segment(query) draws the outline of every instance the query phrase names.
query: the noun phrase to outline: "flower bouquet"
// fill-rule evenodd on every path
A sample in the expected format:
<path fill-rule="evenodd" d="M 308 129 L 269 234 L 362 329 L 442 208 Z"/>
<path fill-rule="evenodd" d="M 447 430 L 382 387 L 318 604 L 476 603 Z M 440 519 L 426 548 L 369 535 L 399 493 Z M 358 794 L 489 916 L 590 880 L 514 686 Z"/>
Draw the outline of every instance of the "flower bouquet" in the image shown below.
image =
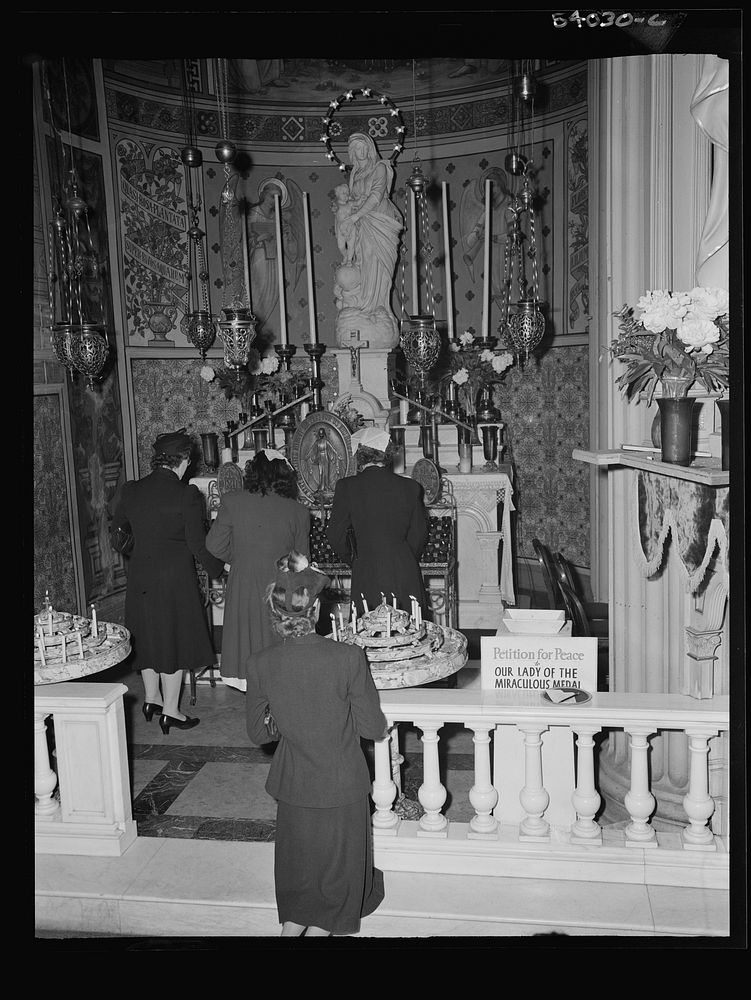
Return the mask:
<path fill-rule="evenodd" d="M 274 354 L 262 357 L 256 349 L 251 347 L 247 364 L 237 371 L 232 368 L 223 368 L 215 369 L 208 365 L 202 367 L 200 375 L 207 382 L 215 382 L 223 391 L 227 399 L 237 398 L 243 401 L 243 405 L 248 409 L 248 401 L 254 394 L 261 405 L 268 402 L 275 406 L 292 399 L 300 394 L 300 390 L 307 387 L 310 375 L 306 369 L 280 369 L 280 361 L 278 356 Z"/>
<path fill-rule="evenodd" d="M 615 382 L 627 398 L 642 392 L 646 393 L 647 403 L 651 404 L 657 385 L 667 379 L 682 379 L 686 391 L 694 382 L 699 382 L 710 392 L 721 391 L 728 386 L 729 348 L 728 294 L 723 288 L 695 287 L 689 292 L 649 291 L 637 301 L 638 317 L 633 307 L 625 306 L 615 315 L 619 320 L 620 334 L 608 349 L 612 359 L 622 361 L 627 367 Z"/>
<path fill-rule="evenodd" d="M 448 370 L 442 377 L 441 381 L 457 388 L 460 404 L 467 417 L 474 417 L 476 413 L 476 399 L 481 390 L 491 387 L 503 381 L 508 370 L 514 364 L 514 356 L 508 351 L 492 351 L 477 344 L 472 333 L 464 332 L 457 341 L 451 341 L 449 345 Z"/>

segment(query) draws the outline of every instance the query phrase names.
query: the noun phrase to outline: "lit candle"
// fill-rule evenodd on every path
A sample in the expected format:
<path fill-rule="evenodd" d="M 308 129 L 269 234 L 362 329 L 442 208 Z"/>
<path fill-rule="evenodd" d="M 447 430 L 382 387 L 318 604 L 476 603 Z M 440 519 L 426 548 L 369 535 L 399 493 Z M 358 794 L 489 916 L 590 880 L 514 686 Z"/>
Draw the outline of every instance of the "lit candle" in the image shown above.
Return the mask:
<path fill-rule="evenodd" d="M 94 636 L 95 638 L 98 637 L 98 633 L 97 616 L 95 607 L 93 603 L 91 604 L 92 616 L 92 621 Z"/>
<path fill-rule="evenodd" d="M 46 666 L 46 661 L 45 657 L 43 636 L 40 631 L 37 641 L 41 659 L 42 666 Z"/>
<path fill-rule="evenodd" d="M 344 630 L 344 626 L 343 613 L 340 608 L 339 613 L 339 625 L 341 630 Z"/>
<path fill-rule="evenodd" d="M 410 224 L 412 239 L 412 299 L 411 303 L 412 315 L 419 316 L 418 279 L 419 275 L 418 260 L 418 243 L 416 197 L 415 192 L 410 189 Z"/>
<path fill-rule="evenodd" d="M 391 615 L 390 611 L 387 611 L 386 622 L 386 638 L 391 638 Z"/>
<path fill-rule="evenodd" d="M 82 659 L 84 658 L 84 652 L 82 642 L 82 638 L 80 630 L 77 630 L 76 633 L 79 654 Z"/>
<path fill-rule="evenodd" d="M 48 614 L 48 634 L 51 636 L 53 633 L 53 622 L 52 611 L 50 610 Z"/>
<path fill-rule="evenodd" d="M 449 340 L 454 340 L 452 274 L 450 244 L 449 221 L 447 183 L 442 181 L 443 207 L 444 252 L 445 262 L 445 291 L 447 316 L 448 336 Z"/>
<path fill-rule="evenodd" d="M 385 595 L 382 591 L 381 593 L 381 603 L 385 605 L 386 603 Z"/>
<path fill-rule="evenodd" d="M 277 268 L 279 303 L 281 344 L 286 347 L 288 343 L 286 320 L 286 307 L 284 281 L 283 252 L 281 218 L 281 200 L 279 194 L 275 192 L 275 215 L 276 237 Z"/>
<path fill-rule="evenodd" d="M 415 624 L 417 624 L 417 613 L 416 609 L 417 605 L 417 601 L 413 595 L 409 595 L 411 603 L 411 612 L 410 616 L 415 620 Z"/>
<path fill-rule="evenodd" d="M 395 596 L 392 591 L 391 595 L 392 597 L 392 604 L 394 609 L 397 609 L 397 601 L 396 596 Z"/>
<path fill-rule="evenodd" d="M 331 613 L 330 616 L 332 624 L 332 634 L 334 640 L 338 641 L 338 637 L 337 630 L 335 614 Z"/>
<path fill-rule="evenodd" d="M 416 613 L 416 623 L 419 628 L 422 624 L 422 620 L 423 622 L 421 608 L 420 604 L 416 601 L 415 607 Z"/>
<path fill-rule="evenodd" d="M 312 262 L 311 237 L 311 226 L 309 204 L 309 196 L 308 192 L 303 192 L 303 198 L 305 238 L 308 293 L 310 333 L 311 344 L 318 344 L 316 324 L 314 290 Z"/>
<path fill-rule="evenodd" d="M 368 613 L 369 611 L 368 603 L 364 597 L 364 594 L 361 593 L 361 596 L 365 613 Z"/>
<path fill-rule="evenodd" d="M 355 602 L 351 602 L 351 616 L 353 632 L 353 635 L 357 633 L 357 614 Z"/>
<path fill-rule="evenodd" d="M 490 242 L 491 220 L 490 216 L 491 204 L 491 181 L 486 178 L 485 191 L 485 225 L 483 291 L 482 334 L 483 339 L 487 339 L 489 334 L 489 302 L 490 280 Z"/>

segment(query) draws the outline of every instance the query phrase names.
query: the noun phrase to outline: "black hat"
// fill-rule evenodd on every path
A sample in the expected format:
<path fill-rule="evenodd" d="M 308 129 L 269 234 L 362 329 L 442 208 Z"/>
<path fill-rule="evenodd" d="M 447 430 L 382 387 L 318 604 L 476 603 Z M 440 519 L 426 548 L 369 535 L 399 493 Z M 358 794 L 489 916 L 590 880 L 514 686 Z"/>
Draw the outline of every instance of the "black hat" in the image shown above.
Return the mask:
<path fill-rule="evenodd" d="M 186 432 L 184 427 L 179 430 L 159 435 L 153 444 L 154 452 L 173 456 L 177 456 L 192 448 L 192 439 Z"/>

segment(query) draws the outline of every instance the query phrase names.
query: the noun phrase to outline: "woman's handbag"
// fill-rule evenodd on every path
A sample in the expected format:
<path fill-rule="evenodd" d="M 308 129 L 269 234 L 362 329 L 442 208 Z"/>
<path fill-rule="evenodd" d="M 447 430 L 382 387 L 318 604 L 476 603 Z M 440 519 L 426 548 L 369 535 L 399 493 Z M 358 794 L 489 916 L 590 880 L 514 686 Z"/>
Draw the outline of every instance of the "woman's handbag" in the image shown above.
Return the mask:
<path fill-rule="evenodd" d="M 264 724 L 266 728 L 268 739 L 270 741 L 278 740 L 280 736 L 276 723 L 271 713 L 270 706 L 267 704 L 264 717 Z"/>
<path fill-rule="evenodd" d="M 119 553 L 124 556 L 130 556 L 134 545 L 134 537 L 131 532 L 130 525 L 126 523 L 125 525 L 118 526 L 118 528 L 111 532 L 110 537 L 112 547 Z"/>

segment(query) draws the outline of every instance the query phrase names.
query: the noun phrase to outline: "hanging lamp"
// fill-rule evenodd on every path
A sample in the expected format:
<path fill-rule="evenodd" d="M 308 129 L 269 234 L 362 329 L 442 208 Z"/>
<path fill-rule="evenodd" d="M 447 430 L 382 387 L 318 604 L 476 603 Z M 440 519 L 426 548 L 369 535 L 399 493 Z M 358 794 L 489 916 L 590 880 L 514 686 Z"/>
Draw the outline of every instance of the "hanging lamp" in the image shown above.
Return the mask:
<path fill-rule="evenodd" d="M 65 170 L 65 146 L 61 130 L 56 126 L 46 61 L 42 66 L 42 75 L 51 128 L 60 140 L 61 159 L 57 161 L 57 174 L 51 196 L 54 219 L 48 226 L 48 276 L 50 300 L 51 342 L 56 357 L 72 376 L 76 371 L 84 375 L 90 390 L 95 389 L 95 381 L 101 377 L 109 355 L 109 344 L 105 334 L 103 295 L 98 296 L 98 316 L 91 315 L 91 306 L 84 299 L 82 285 L 85 280 L 101 280 L 101 271 L 91 232 L 88 205 L 79 193 L 79 183 L 74 157 L 67 73 L 64 58 L 61 65 L 67 114 L 68 140 L 70 166 Z"/>
<path fill-rule="evenodd" d="M 218 324 L 219 335 L 223 343 L 225 367 L 234 369 L 239 384 L 241 377 L 241 371 L 248 363 L 252 343 L 255 338 L 257 321 L 250 308 L 250 279 L 247 256 L 247 245 L 243 233 L 244 283 L 245 302 L 242 298 L 221 309 L 224 317 Z M 213 65 L 220 127 L 222 136 L 215 149 L 216 158 L 224 165 L 225 183 L 221 196 L 229 214 L 231 204 L 235 197 L 230 184 L 231 174 L 230 166 L 237 156 L 237 147 L 229 140 L 227 65 L 227 58 L 218 58 Z"/>
<path fill-rule="evenodd" d="M 416 144 L 411 173 L 405 183 L 405 217 L 410 219 L 409 227 L 414 243 L 415 252 L 412 264 L 412 314 L 407 316 L 404 308 L 405 294 L 404 284 L 405 254 L 402 255 L 402 319 L 400 325 L 400 344 L 410 366 L 418 375 L 421 397 L 425 395 L 428 373 L 437 361 L 441 346 L 441 339 L 436 325 L 434 291 L 432 268 L 434 249 L 429 238 L 426 195 L 428 181 L 422 170 L 418 148 Z M 413 84 L 413 127 L 417 140 L 418 125 L 416 111 L 415 60 L 412 64 Z M 420 291 L 421 263 L 424 264 L 426 305 L 425 313 L 420 310 Z"/>
<path fill-rule="evenodd" d="M 187 231 L 188 241 L 188 266 L 187 271 L 189 311 L 185 319 L 185 333 L 192 344 L 199 352 L 203 362 L 216 337 L 216 322 L 211 313 L 208 286 L 209 275 L 206 259 L 204 242 L 205 234 L 199 226 L 199 216 L 201 205 L 200 192 L 194 202 L 191 171 L 202 167 L 203 155 L 196 143 L 194 120 L 194 102 L 188 74 L 187 60 L 183 60 L 183 98 L 186 133 L 186 144 L 181 151 L 181 160 L 185 167 L 188 207 L 191 214 L 191 224 Z M 196 277 L 200 283 L 200 295 L 196 282 Z"/>
<path fill-rule="evenodd" d="M 534 120 L 534 102 L 537 91 L 537 83 L 527 59 L 518 63 L 512 71 L 512 148 L 505 158 L 505 167 L 512 176 L 521 179 L 521 188 L 516 191 L 507 210 L 512 217 L 504 248 L 504 270 L 501 329 L 518 357 L 523 353 L 526 361 L 531 353 L 540 343 L 545 333 L 545 318 L 540 308 L 538 260 L 532 180 L 534 173 L 534 164 L 531 158 L 521 152 L 518 133 L 515 128 L 517 117 L 519 121 L 519 132 L 523 132 L 525 120 L 529 112 L 530 121 Z M 515 291 L 518 297 L 512 308 L 512 297 Z M 531 276 L 527 277 L 527 261 Z"/>

